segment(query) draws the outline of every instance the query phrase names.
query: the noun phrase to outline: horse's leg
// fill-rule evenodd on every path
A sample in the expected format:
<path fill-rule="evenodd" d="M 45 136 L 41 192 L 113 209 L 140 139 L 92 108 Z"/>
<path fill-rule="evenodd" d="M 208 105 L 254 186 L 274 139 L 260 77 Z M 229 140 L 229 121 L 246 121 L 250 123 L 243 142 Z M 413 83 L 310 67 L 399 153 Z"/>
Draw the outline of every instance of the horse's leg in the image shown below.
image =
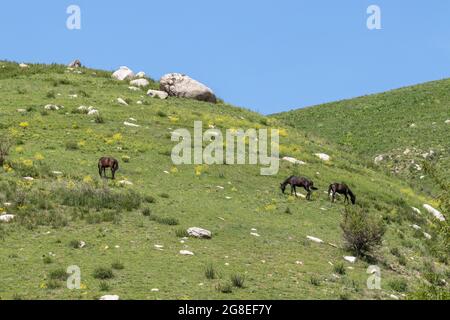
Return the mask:
<path fill-rule="evenodd" d="M 112 180 L 115 180 L 115 172 L 114 168 L 111 169 L 112 175 Z"/>
<path fill-rule="evenodd" d="M 344 204 L 349 203 L 348 193 L 346 191 L 345 193 L 345 197 Z"/>
<path fill-rule="evenodd" d="M 102 168 L 99 164 L 98 169 L 99 167 L 99 174 L 101 178 L 102 176 Z"/>

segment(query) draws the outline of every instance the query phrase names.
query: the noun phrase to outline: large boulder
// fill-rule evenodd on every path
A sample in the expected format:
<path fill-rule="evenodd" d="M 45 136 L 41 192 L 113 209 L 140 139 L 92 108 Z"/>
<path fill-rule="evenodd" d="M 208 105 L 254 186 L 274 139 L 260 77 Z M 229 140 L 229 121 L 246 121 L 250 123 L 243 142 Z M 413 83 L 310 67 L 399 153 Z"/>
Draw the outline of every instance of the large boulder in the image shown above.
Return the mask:
<path fill-rule="evenodd" d="M 130 80 L 134 78 L 134 73 L 132 70 L 125 66 L 122 66 L 116 71 L 112 74 L 112 77 L 118 80 L 122 81 L 126 80 Z"/>
<path fill-rule="evenodd" d="M 210 231 L 200 228 L 196 227 L 192 227 L 187 230 L 187 232 L 191 237 L 200 238 L 210 239 L 212 237 L 212 233 Z"/>
<path fill-rule="evenodd" d="M 189 77 L 189 76 L 177 73 L 172 73 L 163 76 L 160 80 L 160 90 L 167 92 L 171 96 L 183 98 L 187 98 L 214 103 L 216 103 L 217 99 L 213 91 L 209 88 L 203 84 Z"/>
<path fill-rule="evenodd" d="M 163 91 L 155 90 L 151 90 L 151 89 L 147 91 L 147 96 L 155 98 L 156 97 L 163 100 L 167 99 L 168 95 L 168 93 Z"/>
<path fill-rule="evenodd" d="M 141 78 L 140 79 L 132 80 L 130 83 L 130 85 L 137 87 L 147 87 L 150 83 L 147 79 Z"/>
<path fill-rule="evenodd" d="M 75 60 L 68 65 L 69 68 L 77 68 L 82 67 L 82 65 L 80 61 L 81 60 L 76 59 L 78 60 Z"/>

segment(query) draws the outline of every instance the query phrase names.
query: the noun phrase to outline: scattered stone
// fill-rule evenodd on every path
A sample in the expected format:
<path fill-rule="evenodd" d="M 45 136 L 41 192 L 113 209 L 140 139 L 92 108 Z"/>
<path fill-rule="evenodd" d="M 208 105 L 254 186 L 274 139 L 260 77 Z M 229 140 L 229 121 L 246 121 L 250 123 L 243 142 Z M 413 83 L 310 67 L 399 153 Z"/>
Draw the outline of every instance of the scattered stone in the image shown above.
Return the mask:
<path fill-rule="evenodd" d="M 450 119 L 448 120 L 447 121 L 446 119 L 445 124 L 450 124 Z"/>
<path fill-rule="evenodd" d="M 130 80 L 134 78 L 134 74 L 132 70 L 125 66 L 122 66 L 116 71 L 112 74 L 112 77 L 120 81 L 123 81 L 128 79 Z"/>
<path fill-rule="evenodd" d="M 76 98 L 79 96 L 76 94 L 73 94 L 69 95 L 69 98 Z"/>
<path fill-rule="evenodd" d="M 305 195 L 301 193 L 297 192 L 296 195 L 298 197 L 302 197 L 300 198 L 306 199 L 306 195 Z"/>
<path fill-rule="evenodd" d="M 124 186 L 129 186 L 133 185 L 133 183 L 129 181 L 125 180 L 121 180 L 120 182 L 119 180 L 119 185 Z"/>
<path fill-rule="evenodd" d="M 141 71 L 142 72 L 138 72 L 135 77 L 138 78 L 144 78 L 146 76 L 145 72 Z"/>
<path fill-rule="evenodd" d="M 431 240 L 432 238 L 433 237 L 429 234 L 425 232 L 423 232 L 423 236 L 424 235 L 426 239 Z"/>
<path fill-rule="evenodd" d="M 25 113 L 28 111 L 25 109 L 17 109 L 17 112 L 21 113 Z"/>
<path fill-rule="evenodd" d="M 12 221 L 15 217 L 14 215 L 8 214 L 2 214 L 4 215 L 0 215 L 0 222 L 8 223 Z"/>
<path fill-rule="evenodd" d="M 117 295 L 105 295 L 99 298 L 101 299 L 98 300 L 111 301 L 115 301 L 120 300 L 119 296 Z"/>
<path fill-rule="evenodd" d="M 196 227 L 192 227 L 188 229 L 187 232 L 191 237 L 200 238 L 211 239 L 212 235 L 213 234 L 209 231 L 208 230 Z"/>
<path fill-rule="evenodd" d="M 77 59 L 75 60 L 68 65 L 69 68 L 78 68 L 82 67 L 82 65 L 80 61 L 80 60 Z"/>
<path fill-rule="evenodd" d="M 283 157 L 282 160 L 293 164 L 300 165 L 305 165 L 306 163 L 300 160 L 296 159 L 292 157 Z"/>
<path fill-rule="evenodd" d="M 415 128 L 418 126 L 414 123 L 410 125 L 410 128 Z"/>
<path fill-rule="evenodd" d="M 303 265 L 303 262 L 301 261 L 296 261 L 295 263 L 298 265 Z"/>
<path fill-rule="evenodd" d="M 139 127 L 141 126 L 133 123 L 127 122 L 125 120 L 124 124 L 125 126 L 134 127 Z"/>
<path fill-rule="evenodd" d="M 345 260 L 350 263 L 355 263 L 357 259 L 356 257 L 350 256 L 344 256 L 344 260 Z"/>
<path fill-rule="evenodd" d="M 421 230 L 421 227 L 417 225 L 413 224 L 415 225 L 410 226 L 416 230 Z"/>
<path fill-rule="evenodd" d="M 118 98 L 117 101 L 118 103 L 124 105 L 128 106 L 128 104 L 124 99 L 120 98 Z"/>
<path fill-rule="evenodd" d="M 130 85 L 137 87 L 146 87 L 151 83 L 146 79 L 141 78 L 141 79 L 132 80 L 130 83 Z"/>
<path fill-rule="evenodd" d="M 23 179 L 27 181 L 34 181 L 34 178 L 30 177 L 24 177 Z"/>
<path fill-rule="evenodd" d="M 258 233 L 254 232 L 253 232 L 249 234 L 256 237 L 260 237 L 260 235 Z"/>
<path fill-rule="evenodd" d="M 137 87 L 133 86 L 129 86 L 128 88 L 132 91 L 140 91 L 141 89 Z"/>
<path fill-rule="evenodd" d="M 12 206 L 12 203 L 8 202 L 4 202 L 6 203 L 2 204 L 6 207 L 8 207 Z"/>
<path fill-rule="evenodd" d="M 161 291 L 157 288 L 153 288 L 152 290 L 151 288 L 151 292 L 157 292 Z"/>
<path fill-rule="evenodd" d="M 160 90 L 167 92 L 171 96 L 182 98 L 187 98 L 214 103 L 216 103 L 217 99 L 213 91 L 209 88 L 203 84 L 189 77 L 189 76 L 177 73 L 172 73 L 163 76 L 160 80 Z"/>
<path fill-rule="evenodd" d="M 194 254 L 193 252 L 186 250 L 181 250 L 179 253 L 182 255 L 186 255 L 193 256 Z"/>
<path fill-rule="evenodd" d="M 153 90 L 151 89 L 147 91 L 147 96 L 149 96 L 154 98 L 156 97 L 162 100 L 164 100 L 168 98 L 169 94 L 166 92 L 158 90 Z"/>
<path fill-rule="evenodd" d="M 19 67 L 22 68 L 27 68 L 30 66 L 26 65 L 28 64 L 23 63 L 19 64 Z"/>
<path fill-rule="evenodd" d="M 88 111 L 88 116 L 99 115 L 99 111 L 95 109 L 92 109 Z"/>
<path fill-rule="evenodd" d="M 81 249 L 85 247 L 86 245 L 87 244 L 83 241 L 80 241 L 79 244 L 79 248 Z"/>
<path fill-rule="evenodd" d="M 432 205 L 425 204 L 423 206 L 429 213 L 433 214 L 434 217 L 440 221 L 443 222 L 446 220 L 444 216 L 441 212 L 431 206 Z"/>
<path fill-rule="evenodd" d="M 390 297 L 391 298 L 395 300 L 400 300 L 400 298 L 398 296 L 391 294 Z"/>
<path fill-rule="evenodd" d="M 63 106 L 53 105 L 54 104 L 49 104 L 43 107 L 45 108 L 43 109 L 53 111 L 57 111 L 64 108 Z"/>
<path fill-rule="evenodd" d="M 418 208 L 412 207 L 411 207 L 414 212 L 420 215 L 421 214 L 422 214 L 420 210 Z"/>
<path fill-rule="evenodd" d="M 322 153 L 319 153 L 315 154 L 317 157 L 324 161 L 330 161 L 331 157 L 329 155 Z"/>
<path fill-rule="evenodd" d="M 377 156 L 374 160 L 374 163 L 377 164 L 381 163 L 384 159 L 384 156 L 382 155 Z"/>
<path fill-rule="evenodd" d="M 322 244 L 323 242 L 324 244 L 324 241 L 318 238 L 310 236 L 307 236 L 307 239 L 314 242 Z"/>
<path fill-rule="evenodd" d="M 224 190 L 225 188 L 221 186 L 216 186 L 217 189 Z"/>
<path fill-rule="evenodd" d="M 162 251 L 164 247 L 165 246 L 159 245 L 154 245 L 155 249 Z"/>

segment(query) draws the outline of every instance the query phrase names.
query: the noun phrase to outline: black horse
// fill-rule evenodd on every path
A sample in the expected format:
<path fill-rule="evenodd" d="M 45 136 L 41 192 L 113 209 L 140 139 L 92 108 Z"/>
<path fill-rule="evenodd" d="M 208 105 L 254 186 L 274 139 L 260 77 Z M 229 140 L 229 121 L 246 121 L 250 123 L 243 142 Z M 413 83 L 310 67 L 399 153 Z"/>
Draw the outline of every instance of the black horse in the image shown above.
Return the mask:
<path fill-rule="evenodd" d="M 292 176 L 288 178 L 282 183 L 281 183 L 280 187 L 284 195 L 287 184 L 291 186 L 291 195 L 295 193 L 295 196 L 298 197 L 296 187 L 302 187 L 308 192 L 306 198 L 307 200 L 311 200 L 312 189 L 313 190 L 319 190 L 315 187 L 314 186 L 314 182 L 304 177 L 300 177 Z"/>
<path fill-rule="evenodd" d="M 119 169 L 119 163 L 116 159 L 109 157 L 103 157 L 98 161 L 98 166 L 100 177 L 104 176 L 106 179 L 106 168 L 110 168 L 112 173 L 112 177 L 113 181 L 115 178 L 115 174 Z"/>
<path fill-rule="evenodd" d="M 345 196 L 345 200 L 344 203 L 349 203 L 349 195 L 353 205 L 357 204 L 356 203 L 356 197 L 354 194 L 346 184 L 340 183 L 335 183 L 330 185 L 328 192 L 328 194 L 331 198 L 331 202 L 335 202 L 337 193 Z"/>

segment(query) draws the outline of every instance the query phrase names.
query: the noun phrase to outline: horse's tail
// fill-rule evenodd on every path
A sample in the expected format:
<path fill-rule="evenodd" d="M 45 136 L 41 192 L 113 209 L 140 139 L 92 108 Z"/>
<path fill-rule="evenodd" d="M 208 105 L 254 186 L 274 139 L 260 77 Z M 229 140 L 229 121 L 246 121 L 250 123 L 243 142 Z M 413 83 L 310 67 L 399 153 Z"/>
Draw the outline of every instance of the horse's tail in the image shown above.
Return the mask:
<path fill-rule="evenodd" d="M 351 201 L 353 205 L 356 204 L 356 197 L 354 193 L 349 189 L 351 188 L 348 188 L 348 193 L 351 199 Z"/>

